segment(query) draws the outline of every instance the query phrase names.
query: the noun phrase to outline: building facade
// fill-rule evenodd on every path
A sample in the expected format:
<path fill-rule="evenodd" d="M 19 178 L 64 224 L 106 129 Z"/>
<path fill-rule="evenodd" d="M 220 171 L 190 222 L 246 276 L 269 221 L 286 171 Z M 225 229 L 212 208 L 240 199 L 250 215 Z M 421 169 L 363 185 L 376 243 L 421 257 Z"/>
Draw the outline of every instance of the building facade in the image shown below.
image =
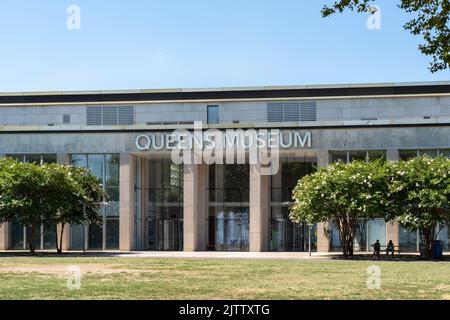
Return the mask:
<path fill-rule="evenodd" d="M 101 180 L 110 198 L 110 203 L 101 209 L 103 225 L 72 225 L 66 229 L 63 246 L 65 250 L 86 250 L 223 251 L 335 251 L 340 249 L 339 236 L 332 222 L 313 225 L 291 223 L 288 217 L 292 191 L 299 178 L 335 161 L 367 160 L 381 158 L 393 161 L 410 158 L 421 154 L 450 156 L 450 83 L 373 84 L 320 86 L 150 90 L 129 91 L 9 93 L 0 94 L 0 155 L 12 157 L 20 161 L 68 163 L 88 168 Z M 200 132 L 202 142 L 206 131 L 223 134 L 225 145 L 241 133 L 258 131 L 278 138 L 277 169 L 271 174 L 263 173 L 266 165 L 251 161 L 249 145 L 231 142 L 226 152 L 214 154 L 215 159 L 232 157 L 235 161 L 173 161 L 174 146 L 179 144 L 180 131 L 192 135 L 190 149 L 196 146 L 195 132 Z M 361 221 L 355 241 L 355 250 L 370 251 L 370 245 L 379 239 L 382 244 L 392 239 L 403 251 L 414 252 L 420 250 L 420 231 L 409 232 L 400 225 L 387 223 L 382 218 L 369 221 Z M 23 226 L 11 221 L 0 226 L 0 250 L 26 249 L 26 231 Z M 54 245 L 54 229 L 43 224 L 37 244 L 40 249 L 52 249 Z M 442 225 L 439 237 L 449 251 L 450 229 Z"/>

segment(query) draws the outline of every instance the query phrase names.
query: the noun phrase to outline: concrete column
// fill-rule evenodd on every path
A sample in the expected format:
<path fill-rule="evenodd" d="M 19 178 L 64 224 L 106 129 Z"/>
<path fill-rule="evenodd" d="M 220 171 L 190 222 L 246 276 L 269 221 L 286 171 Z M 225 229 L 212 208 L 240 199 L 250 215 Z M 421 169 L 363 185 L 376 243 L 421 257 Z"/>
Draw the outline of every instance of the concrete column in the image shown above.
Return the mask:
<path fill-rule="evenodd" d="M 62 242 L 62 249 L 63 251 L 67 251 L 70 250 L 70 229 L 71 229 L 69 224 L 66 224 L 64 227 L 64 232 Z M 58 240 L 59 242 L 59 237 L 61 233 L 61 229 L 62 229 L 61 225 L 58 225 L 57 228 Z"/>
<path fill-rule="evenodd" d="M 397 149 L 388 149 L 386 152 L 386 159 L 389 161 L 398 162 L 399 160 L 399 150 Z"/>
<path fill-rule="evenodd" d="M 184 251 L 202 251 L 206 250 L 207 244 L 206 234 L 207 206 L 207 165 L 203 164 L 198 165 L 192 164 L 185 164 L 184 167 L 184 221 Z"/>
<path fill-rule="evenodd" d="M 330 226 L 330 222 L 322 222 L 317 224 L 317 252 L 329 252 L 330 248 L 330 241 L 325 233 L 325 230 L 328 230 Z"/>
<path fill-rule="evenodd" d="M 129 251 L 134 249 L 134 226 L 135 204 L 135 158 L 132 154 L 122 153 L 120 156 L 120 220 L 119 231 L 120 235 L 119 242 L 119 247 L 121 251 Z"/>
<path fill-rule="evenodd" d="M 0 228 L 0 250 L 5 250 L 9 249 L 10 245 L 9 244 L 9 223 L 7 222 L 5 223 L 3 223 Z"/>
<path fill-rule="evenodd" d="M 249 187 L 250 201 L 249 234 L 249 251 L 254 252 L 268 251 L 269 239 L 269 175 L 261 175 L 260 165 L 250 165 L 250 180 Z"/>
<path fill-rule="evenodd" d="M 331 159 L 330 154 L 328 150 L 319 150 L 316 152 L 317 158 L 317 165 L 319 168 L 328 166 L 331 162 Z"/>
<path fill-rule="evenodd" d="M 330 246 L 330 241 L 324 231 L 330 229 L 330 222 L 323 222 L 317 224 L 317 252 L 329 252 Z M 317 153 L 317 164 L 319 169 L 327 166 L 331 163 L 331 159 L 330 154 L 328 150 L 318 150 Z"/>

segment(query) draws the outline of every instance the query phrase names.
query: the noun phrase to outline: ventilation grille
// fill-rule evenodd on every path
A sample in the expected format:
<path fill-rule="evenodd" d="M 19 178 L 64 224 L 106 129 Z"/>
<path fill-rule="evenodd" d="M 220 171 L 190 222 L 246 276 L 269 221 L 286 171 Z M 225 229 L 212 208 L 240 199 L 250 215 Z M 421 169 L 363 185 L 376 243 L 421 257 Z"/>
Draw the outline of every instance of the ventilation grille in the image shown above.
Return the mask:
<path fill-rule="evenodd" d="M 294 103 L 290 102 L 288 103 L 269 103 L 267 110 L 267 116 L 268 122 L 287 122 L 310 121 L 316 121 L 317 119 L 316 102 L 308 102 Z"/>
<path fill-rule="evenodd" d="M 107 126 L 122 125 L 130 125 L 134 124 L 134 106 L 96 106 L 94 107 L 87 107 L 87 113 L 86 111 L 87 121 L 86 120 L 87 125 L 95 125 L 99 126 L 103 125 Z"/>

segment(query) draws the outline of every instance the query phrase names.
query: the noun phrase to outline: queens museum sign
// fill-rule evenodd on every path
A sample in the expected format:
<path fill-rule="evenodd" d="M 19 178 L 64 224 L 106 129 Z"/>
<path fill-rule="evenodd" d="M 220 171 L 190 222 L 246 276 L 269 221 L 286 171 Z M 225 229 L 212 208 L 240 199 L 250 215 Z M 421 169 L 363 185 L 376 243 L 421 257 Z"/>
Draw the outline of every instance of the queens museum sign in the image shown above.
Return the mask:
<path fill-rule="evenodd" d="M 241 150 L 264 149 L 300 149 L 311 148 L 312 140 L 311 132 L 302 132 L 299 130 L 282 131 L 277 129 L 249 129 L 245 130 L 241 129 L 232 129 L 224 130 L 210 129 L 205 131 L 201 130 L 190 131 L 182 129 L 167 133 L 166 132 L 142 134 L 138 135 L 135 139 L 136 148 L 140 151 L 147 151 L 200 150 L 219 150 Z"/>

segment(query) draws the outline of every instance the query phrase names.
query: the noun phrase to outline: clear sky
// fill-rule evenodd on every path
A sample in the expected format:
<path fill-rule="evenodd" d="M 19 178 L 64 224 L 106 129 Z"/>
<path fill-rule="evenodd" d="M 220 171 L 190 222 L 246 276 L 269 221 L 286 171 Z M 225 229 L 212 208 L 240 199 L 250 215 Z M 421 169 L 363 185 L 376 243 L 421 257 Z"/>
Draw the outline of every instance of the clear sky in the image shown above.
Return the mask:
<path fill-rule="evenodd" d="M 320 84 L 370 82 L 397 82 L 450 80 L 450 71 L 431 74 L 427 68 L 430 58 L 424 56 L 416 49 L 420 41 L 402 27 L 408 16 L 394 5 L 400 1 L 380 0 L 376 3 L 381 7 L 381 30 L 369 30 L 366 25 L 367 15 L 348 13 L 323 19 L 319 12 L 326 0 L 88 0 L 0 0 L 0 91 L 73 90 L 163 88 Z M 77 4 L 81 10 L 81 29 L 69 30 L 66 26 L 68 5 Z"/>

